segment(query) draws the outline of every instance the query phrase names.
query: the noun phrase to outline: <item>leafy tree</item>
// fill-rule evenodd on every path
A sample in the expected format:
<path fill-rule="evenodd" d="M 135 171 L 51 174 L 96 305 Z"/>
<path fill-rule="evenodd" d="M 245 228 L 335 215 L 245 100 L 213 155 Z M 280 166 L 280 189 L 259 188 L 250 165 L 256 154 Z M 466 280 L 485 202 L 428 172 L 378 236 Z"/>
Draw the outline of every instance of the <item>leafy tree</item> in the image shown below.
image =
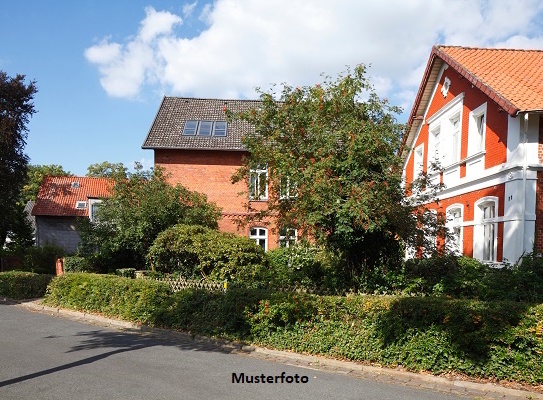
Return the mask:
<path fill-rule="evenodd" d="M 105 161 L 105 162 L 92 164 L 88 168 L 87 176 L 92 177 L 104 177 L 113 178 L 118 180 L 127 178 L 127 168 L 121 163 L 112 163 Z"/>
<path fill-rule="evenodd" d="M 82 241 L 81 253 L 94 254 L 96 259 L 106 265 L 101 266 L 105 269 L 112 269 L 128 267 L 145 268 L 148 250 L 159 233 L 176 224 L 200 225 L 217 229 L 220 210 L 215 204 L 209 203 L 204 195 L 190 191 L 180 185 L 174 187 L 168 184 L 162 170 L 144 171 L 140 167 L 126 179 L 116 179 L 111 197 L 102 202 L 97 212 L 97 223 L 92 223 L 85 219 L 81 221 L 80 230 Z"/>
<path fill-rule="evenodd" d="M 401 163 L 398 152 L 405 126 L 398 123 L 395 116 L 401 111 L 376 95 L 365 75 L 365 66 L 359 66 L 333 81 L 327 77 L 322 85 L 296 88 L 284 85 L 281 93 L 259 91 L 262 107 L 238 114 L 230 113 L 230 118 L 240 119 L 251 124 L 256 130 L 244 138 L 244 144 L 249 152 L 244 164 L 233 177 L 233 181 L 250 180 L 254 165 L 267 165 L 270 190 L 267 210 L 260 211 L 249 208 L 249 219 L 276 218 L 278 226 L 296 228 L 303 235 L 339 255 L 351 282 L 356 282 L 364 272 L 383 265 L 398 265 L 403 252 L 401 239 L 414 243 L 416 238 L 424 236 L 423 227 L 411 215 L 420 204 L 412 204 L 406 201 L 405 192 L 401 185 Z"/>
<path fill-rule="evenodd" d="M 25 181 L 27 171 L 28 157 L 24 152 L 28 131 L 27 125 L 31 116 L 36 112 L 32 101 L 37 90 L 34 80 L 25 85 L 25 76 L 19 74 L 14 77 L 10 77 L 4 72 L 0 70 L 0 196 L 0 250 L 4 245 L 7 237 L 17 219 L 17 210 L 20 191 Z"/>
<path fill-rule="evenodd" d="M 21 191 L 21 200 L 25 205 L 28 201 L 32 201 L 36 200 L 42 181 L 45 176 L 69 176 L 73 175 L 69 171 L 65 171 L 61 165 L 52 164 L 48 165 L 28 165 L 27 180 Z"/>

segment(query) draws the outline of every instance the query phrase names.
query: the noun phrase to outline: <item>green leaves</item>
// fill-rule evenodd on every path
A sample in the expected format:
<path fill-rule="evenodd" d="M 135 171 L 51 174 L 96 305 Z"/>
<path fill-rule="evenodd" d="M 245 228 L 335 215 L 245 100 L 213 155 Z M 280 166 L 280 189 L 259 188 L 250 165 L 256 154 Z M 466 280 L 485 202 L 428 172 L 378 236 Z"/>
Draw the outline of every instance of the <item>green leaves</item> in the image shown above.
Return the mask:
<path fill-rule="evenodd" d="M 399 242 L 393 239 L 397 232 L 405 233 L 404 227 L 411 209 L 403 203 L 403 191 L 401 187 L 401 163 L 397 155 L 404 126 L 398 123 L 395 116 L 400 110 L 377 96 L 365 76 L 366 68 L 360 65 L 333 80 L 326 77 L 323 83 L 314 86 L 296 87 L 284 86 L 281 94 L 260 92 L 261 108 L 229 116 L 250 123 L 255 131 L 244 138 L 244 144 L 250 153 L 245 164 L 233 178 L 234 182 L 251 179 L 251 165 L 268 163 L 268 179 L 271 184 L 267 210 L 250 214 L 247 219 L 277 218 L 281 225 L 294 228 L 336 253 L 340 253 L 352 270 L 351 274 L 355 277 L 365 268 L 371 268 L 387 257 L 397 260 Z M 296 195 L 286 201 L 279 190 L 286 180 L 296 187 Z M 381 242 L 370 242 L 368 234 L 373 238 L 379 235 Z M 383 250 L 375 252 L 375 246 Z"/>
<path fill-rule="evenodd" d="M 153 242 L 160 232 L 174 225 L 181 223 L 216 228 L 220 210 L 215 204 L 208 203 L 204 195 L 191 191 L 179 185 L 174 187 L 168 184 L 161 170 L 157 169 L 151 173 L 145 172 L 136 172 L 127 179 L 117 180 L 111 198 L 104 200 L 97 212 L 98 224 L 93 224 L 87 221 L 82 221 L 80 230 L 83 242 L 82 253 L 92 253 L 96 250 L 109 259 L 112 269 L 129 267 L 142 268 L 146 265 L 146 255 Z"/>

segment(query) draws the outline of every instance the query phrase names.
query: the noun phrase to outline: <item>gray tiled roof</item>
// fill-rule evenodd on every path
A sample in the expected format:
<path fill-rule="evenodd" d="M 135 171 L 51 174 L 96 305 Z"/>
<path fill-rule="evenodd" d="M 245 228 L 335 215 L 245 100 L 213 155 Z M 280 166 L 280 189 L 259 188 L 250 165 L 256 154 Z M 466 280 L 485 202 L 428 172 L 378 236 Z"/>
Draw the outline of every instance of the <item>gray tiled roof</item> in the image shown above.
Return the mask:
<path fill-rule="evenodd" d="M 241 151 L 245 149 L 241 142 L 241 137 L 252 131 L 252 127 L 247 123 L 239 121 L 232 121 L 228 123 L 228 137 L 210 137 L 182 136 L 184 125 L 187 120 L 203 120 L 222 121 L 226 120 L 225 109 L 237 112 L 259 107 L 262 103 L 260 101 L 246 100 L 205 99 L 197 98 L 164 97 L 154 121 L 142 146 L 143 149 L 188 149 L 233 150 Z"/>

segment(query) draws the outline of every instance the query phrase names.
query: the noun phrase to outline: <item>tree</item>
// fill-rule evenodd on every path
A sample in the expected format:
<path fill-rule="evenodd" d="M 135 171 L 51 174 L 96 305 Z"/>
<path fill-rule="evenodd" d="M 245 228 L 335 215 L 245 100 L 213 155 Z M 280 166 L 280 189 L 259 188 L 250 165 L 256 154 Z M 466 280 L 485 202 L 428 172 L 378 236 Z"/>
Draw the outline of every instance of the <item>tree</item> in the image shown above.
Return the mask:
<path fill-rule="evenodd" d="M 249 153 L 244 164 L 233 177 L 233 181 L 250 181 L 256 165 L 267 165 L 268 179 L 271 185 L 267 209 L 262 211 L 252 210 L 246 219 L 275 218 L 279 227 L 295 228 L 303 235 L 341 256 L 350 278 L 354 282 L 366 271 L 379 266 L 399 263 L 402 250 L 401 238 L 410 243 L 420 236 L 421 226 L 411 214 L 420 204 L 411 204 L 405 200 L 405 192 L 401 185 L 401 162 L 398 152 L 405 126 L 397 122 L 396 116 L 401 110 L 378 97 L 365 77 L 365 66 L 359 66 L 333 81 L 327 77 L 322 85 L 295 88 L 285 85 L 279 97 L 274 91 L 264 92 L 259 90 L 262 107 L 238 114 L 229 113 L 230 118 L 240 119 L 254 126 L 254 133 L 246 136 L 243 141 Z"/>
<path fill-rule="evenodd" d="M 104 177 L 113 178 L 118 180 L 127 178 L 127 168 L 121 163 L 112 163 L 105 161 L 105 162 L 92 164 L 88 168 L 87 176 L 92 177 Z"/>
<path fill-rule="evenodd" d="M 73 175 L 69 171 L 65 171 L 61 165 L 52 164 L 48 165 L 30 165 L 28 166 L 26 183 L 24 185 L 21 192 L 21 200 L 25 205 L 28 201 L 32 201 L 36 200 L 42 181 L 45 176 L 69 176 Z"/>
<path fill-rule="evenodd" d="M 27 125 L 31 116 L 36 112 L 32 101 L 37 90 L 34 80 L 25 85 L 25 76 L 17 74 L 14 78 L 10 77 L 4 72 L 0 70 L 0 196 L 0 250 L 4 245 L 7 237 L 17 219 L 19 194 L 26 178 L 28 158 L 24 152 L 28 131 Z"/>
<path fill-rule="evenodd" d="M 160 232 L 176 224 L 200 225 L 217 229 L 217 221 L 221 214 L 220 209 L 214 204 L 208 203 L 204 195 L 191 191 L 179 185 L 174 187 L 168 184 L 162 170 L 144 171 L 140 168 L 126 179 L 116 179 L 112 196 L 101 203 L 96 215 L 97 223 L 92 223 L 87 219 L 81 220 L 80 229 L 82 241 L 82 253 L 91 254 L 96 253 L 98 258 L 109 265 L 103 266 L 109 269 L 129 267 L 144 268 L 146 264 L 146 256 L 151 245 Z"/>

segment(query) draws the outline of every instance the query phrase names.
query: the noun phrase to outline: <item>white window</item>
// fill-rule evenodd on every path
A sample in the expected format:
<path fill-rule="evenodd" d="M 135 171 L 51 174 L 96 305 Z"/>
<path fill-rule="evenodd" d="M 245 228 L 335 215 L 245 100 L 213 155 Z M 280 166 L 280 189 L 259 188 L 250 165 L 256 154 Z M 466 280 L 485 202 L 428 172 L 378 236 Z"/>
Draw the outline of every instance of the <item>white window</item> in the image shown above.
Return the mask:
<path fill-rule="evenodd" d="M 474 155 L 481 152 L 485 151 L 486 121 L 487 103 L 485 103 L 470 113 L 468 133 L 468 155 Z"/>
<path fill-rule="evenodd" d="M 427 172 L 436 172 L 435 167 L 442 166 L 443 156 L 445 153 L 444 149 L 442 149 L 442 140 L 441 126 L 437 125 L 431 130 L 429 140 L 429 146 L 428 165 Z M 433 166 L 432 163 L 437 163 L 438 165 Z"/>
<path fill-rule="evenodd" d="M 249 233 L 249 238 L 254 241 L 258 245 L 265 251 L 267 251 L 267 230 L 266 228 L 256 227 L 251 227 Z"/>
<path fill-rule="evenodd" d="M 419 178 L 423 171 L 423 166 L 424 148 L 424 144 L 421 144 L 415 148 L 414 157 L 414 174 L 413 179 L 415 180 Z"/>
<path fill-rule="evenodd" d="M 268 196 L 268 189 L 267 164 L 259 164 L 250 170 L 249 177 L 249 198 L 252 200 L 266 200 Z"/>
<path fill-rule="evenodd" d="M 450 163 L 455 163 L 460 160 L 461 142 L 461 130 L 460 117 L 461 116 L 457 115 L 450 119 L 451 135 L 451 151 Z"/>
<path fill-rule="evenodd" d="M 475 203 L 475 214 L 476 224 L 474 228 L 474 258 L 487 262 L 493 262 L 497 260 L 497 215 L 498 201 L 497 197 L 486 197 Z"/>
<path fill-rule="evenodd" d="M 463 204 L 455 204 L 447 208 L 447 218 L 446 225 L 448 229 L 450 237 L 448 238 L 452 241 L 448 245 L 449 250 L 456 254 L 462 254 L 463 250 Z"/>
<path fill-rule="evenodd" d="M 289 247 L 293 245 L 297 242 L 297 231 L 296 229 L 288 228 L 285 227 L 280 229 L 279 234 L 279 246 L 282 247 Z"/>
<path fill-rule="evenodd" d="M 77 201 L 76 204 L 75 208 L 78 209 L 86 209 L 87 207 L 87 202 L 85 201 Z"/>
<path fill-rule="evenodd" d="M 89 199 L 89 217 L 91 222 L 92 222 L 96 221 L 96 213 L 100 206 L 100 203 L 103 201 L 99 199 Z"/>
<path fill-rule="evenodd" d="M 297 186 L 287 177 L 281 177 L 280 182 L 279 195 L 280 199 L 285 200 L 295 198 L 297 195 Z"/>

